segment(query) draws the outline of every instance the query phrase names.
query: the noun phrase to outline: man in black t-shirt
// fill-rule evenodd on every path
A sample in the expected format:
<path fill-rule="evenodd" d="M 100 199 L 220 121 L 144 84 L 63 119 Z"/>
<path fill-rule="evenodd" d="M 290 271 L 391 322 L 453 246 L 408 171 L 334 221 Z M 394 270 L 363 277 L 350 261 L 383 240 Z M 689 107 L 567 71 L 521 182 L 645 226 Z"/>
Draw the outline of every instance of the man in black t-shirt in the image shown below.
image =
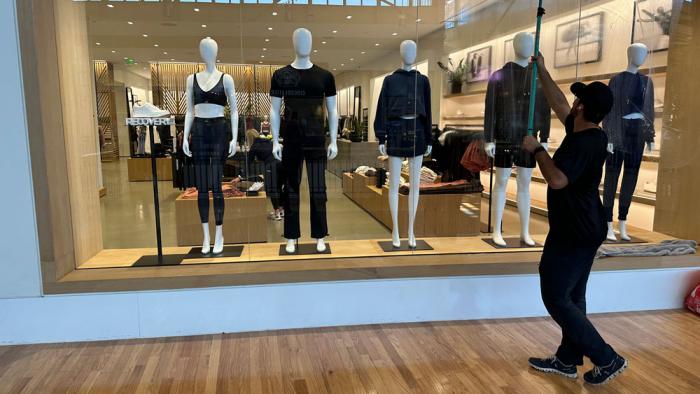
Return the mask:
<path fill-rule="evenodd" d="M 537 59 L 539 74 L 547 100 L 566 129 L 566 136 L 552 158 L 533 136 L 527 136 L 523 142 L 523 149 L 535 154 L 535 158 L 548 185 L 547 201 L 550 230 L 546 240 L 539 268 L 543 302 L 552 317 L 562 329 L 562 342 L 555 355 L 545 359 L 531 358 L 528 363 L 538 371 L 558 374 L 571 378 L 577 378 L 577 366 L 583 365 L 583 356 L 589 357 L 596 367 L 584 375 L 584 380 L 591 384 L 605 384 L 618 375 L 627 367 L 627 361 L 619 355 L 606 343 L 586 316 L 586 287 L 596 253 L 606 236 L 607 226 L 599 191 L 604 165 L 607 155 L 607 136 L 598 125 L 613 107 L 613 95 L 609 88 L 600 82 L 594 82 L 588 85 L 579 82 L 571 85 L 571 91 L 576 97 L 572 108 L 545 68 L 544 60 L 541 55 Z"/>

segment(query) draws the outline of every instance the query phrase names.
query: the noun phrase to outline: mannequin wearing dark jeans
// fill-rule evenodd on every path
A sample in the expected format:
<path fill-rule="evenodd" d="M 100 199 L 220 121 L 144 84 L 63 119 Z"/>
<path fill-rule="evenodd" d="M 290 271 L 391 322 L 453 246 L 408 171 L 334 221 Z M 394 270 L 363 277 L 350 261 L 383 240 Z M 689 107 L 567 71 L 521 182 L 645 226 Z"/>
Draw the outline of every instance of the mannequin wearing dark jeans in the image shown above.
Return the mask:
<path fill-rule="evenodd" d="M 622 221 L 626 220 L 635 190 L 642 161 L 645 145 L 647 139 L 645 131 L 645 121 L 640 119 L 622 119 L 623 134 L 623 141 L 621 146 L 614 145 L 614 153 L 608 155 L 605 168 L 604 194 L 603 203 L 607 221 L 613 222 L 613 209 L 621 170 L 624 168 L 619 199 L 619 214 L 618 219 Z"/>
<path fill-rule="evenodd" d="M 603 366 L 610 364 L 615 355 L 614 350 L 606 343 L 586 316 L 586 286 L 598 246 L 586 246 L 566 245 L 558 242 L 554 242 L 548 237 L 544 248 L 539 270 L 540 272 L 541 290 L 543 301 L 549 313 L 562 329 L 562 341 L 556 355 L 561 362 L 568 365 L 583 365 L 583 356 L 589 357 L 595 365 Z"/>

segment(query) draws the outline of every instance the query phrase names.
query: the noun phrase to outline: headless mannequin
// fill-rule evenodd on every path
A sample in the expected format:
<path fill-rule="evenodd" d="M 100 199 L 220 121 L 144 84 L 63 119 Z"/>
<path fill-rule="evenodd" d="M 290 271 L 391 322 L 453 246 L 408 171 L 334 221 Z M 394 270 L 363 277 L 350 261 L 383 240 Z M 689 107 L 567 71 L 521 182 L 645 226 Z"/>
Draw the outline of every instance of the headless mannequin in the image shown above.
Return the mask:
<path fill-rule="evenodd" d="M 402 157 L 389 156 L 389 169 L 390 173 L 389 184 L 389 202 L 392 221 L 392 245 L 396 248 L 400 248 L 400 236 L 398 223 L 399 191 L 399 185 L 401 177 L 402 165 Z M 409 215 L 408 228 L 408 242 L 409 248 L 416 248 L 416 241 L 414 231 L 414 225 L 419 199 L 420 173 L 422 166 L 422 156 L 408 158 L 409 166 L 409 178 L 410 187 L 408 203 L 408 211 Z M 400 50 L 402 61 L 402 69 L 408 71 L 412 70 L 417 56 L 417 46 L 414 41 L 406 40 L 401 43 Z M 380 155 L 387 156 L 387 147 L 383 144 L 379 146 Z M 429 156 L 433 146 L 427 146 L 425 156 Z M 416 119 L 416 115 L 410 115 L 401 117 L 404 119 Z"/>
<path fill-rule="evenodd" d="M 529 226 L 531 207 L 530 185 L 533 168 L 517 167 L 517 203 L 521 227 L 520 237 L 522 242 L 529 246 L 536 245 L 529 232 Z M 495 167 L 495 180 L 492 192 L 493 199 L 494 225 L 492 236 L 493 243 L 504 248 L 507 245 L 502 235 L 502 222 L 506 201 L 506 191 L 512 168 L 501 168 Z M 513 43 L 516 58 L 513 62 L 523 67 L 527 67 L 534 52 L 534 37 L 529 33 L 522 32 L 515 35 Z M 485 144 L 485 151 L 489 157 L 494 158 L 496 153 L 496 145 L 493 141 Z M 546 149 L 548 148 L 546 143 L 540 144 Z"/>
<path fill-rule="evenodd" d="M 186 93 L 187 109 L 185 119 L 183 150 L 188 157 L 192 157 L 189 145 L 189 138 L 194 118 L 216 118 L 224 116 L 224 107 L 216 104 L 202 103 L 194 105 L 193 85 L 194 79 L 191 74 L 186 81 Z M 205 66 L 205 70 L 197 74 L 197 80 L 203 90 L 209 90 L 217 84 L 222 74 L 216 67 L 216 62 L 218 51 L 218 44 L 212 39 L 208 37 L 200 41 L 200 54 Z M 234 81 L 230 75 L 224 74 L 223 81 L 225 91 L 231 111 L 232 139 L 229 146 L 228 152 L 229 158 L 236 153 L 236 145 L 238 130 L 238 114 L 236 101 Z M 217 225 L 216 229 L 213 253 L 217 254 L 223 251 L 224 242 L 222 225 Z M 203 242 L 201 252 L 206 255 L 210 250 L 210 238 L 209 227 L 208 223 L 202 223 L 203 233 Z"/>
<path fill-rule="evenodd" d="M 648 55 L 648 50 L 647 46 L 641 43 L 636 43 L 629 46 L 627 50 L 628 62 L 628 68 L 624 71 L 633 74 L 637 74 L 641 65 L 643 65 Z M 620 239 L 630 242 L 631 238 L 628 234 L 626 226 L 626 220 L 620 220 L 618 224 L 619 225 Z M 617 239 L 613 226 L 613 222 L 608 222 L 608 230 L 607 239 L 611 241 L 616 241 Z M 635 112 L 623 116 L 624 119 L 645 119 L 645 116 L 641 113 Z M 614 144 L 609 142 L 607 149 L 610 154 L 614 153 Z M 655 148 L 653 142 L 647 144 L 647 148 L 648 152 L 652 152 Z"/>
<path fill-rule="evenodd" d="M 293 32 L 293 44 L 296 56 L 294 62 L 290 65 L 296 69 L 309 69 L 314 66 L 310 58 L 310 54 L 312 50 L 312 34 L 308 29 L 300 28 Z M 330 143 L 327 149 L 327 156 L 328 160 L 332 160 L 338 155 L 337 142 L 338 117 L 336 101 L 336 96 L 326 97 L 326 106 L 330 135 Z M 271 97 L 270 123 L 273 140 L 273 155 L 276 160 L 282 161 L 282 146 L 279 141 L 279 136 L 281 120 L 280 114 L 283 98 L 275 97 Z M 288 239 L 285 250 L 287 253 L 291 254 L 296 252 L 297 239 Z M 327 250 L 324 238 L 318 238 L 316 250 L 321 254 Z"/>

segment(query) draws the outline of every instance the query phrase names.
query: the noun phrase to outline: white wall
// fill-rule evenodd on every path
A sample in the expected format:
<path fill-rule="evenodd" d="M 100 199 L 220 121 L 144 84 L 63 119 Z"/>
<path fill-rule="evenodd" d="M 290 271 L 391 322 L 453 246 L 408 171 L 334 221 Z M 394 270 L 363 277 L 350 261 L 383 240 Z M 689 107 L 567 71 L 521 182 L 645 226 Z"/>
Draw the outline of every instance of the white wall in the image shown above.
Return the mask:
<path fill-rule="evenodd" d="M 0 197 L 0 216 L 3 220 L 0 229 L 0 298 L 39 296 L 41 292 L 41 283 L 39 266 L 38 239 L 34 214 L 34 202 L 29 154 L 27 125 L 25 111 L 15 5 L 15 0 L 0 0 L 0 52 L 6 56 L 0 64 L 0 73 L 3 77 L 3 93 L 0 97 L 0 119 L 2 119 L 3 151 L 0 155 L 0 168 L 4 168 L 2 184 L 5 191 Z"/>

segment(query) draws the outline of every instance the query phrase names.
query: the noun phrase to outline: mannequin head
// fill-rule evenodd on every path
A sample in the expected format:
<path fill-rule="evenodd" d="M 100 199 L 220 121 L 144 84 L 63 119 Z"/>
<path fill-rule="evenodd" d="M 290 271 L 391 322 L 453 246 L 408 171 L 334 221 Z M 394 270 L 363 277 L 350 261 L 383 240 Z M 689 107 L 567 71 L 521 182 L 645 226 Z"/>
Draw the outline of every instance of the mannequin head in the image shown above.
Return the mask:
<path fill-rule="evenodd" d="M 640 67 L 645 61 L 648 55 L 648 49 L 646 45 L 641 43 L 636 43 L 629 46 L 627 50 L 628 59 L 629 61 L 629 65 L 635 67 Z"/>
<path fill-rule="evenodd" d="M 309 57 L 312 49 L 312 34 L 308 29 L 304 28 L 299 28 L 294 31 L 293 36 L 293 43 L 296 55 L 300 57 Z"/>
<path fill-rule="evenodd" d="M 200 53 L 201 57 L 205 63 L 215 63 L 217 58 L 218 52 L 218 44 L 210 37 L 206 37 L 200 41 L 200 47 L 199 45 Z"/>
<path fill-rule="evenodd" d="M 410 40 L 406 40 L 401 43 L 400 48 L 400 53 L 402 60 L 404 66 L 411 66 L 415 63 L 417 55 L 417 45 L 414 41 Z"/>
<path fill-rule="evenodd" d="M 527 32 L 520 32 L 514 36 L 513 41 L 513 45 L 516 59 L 529 59 L 534 53 L 535 39 L 533 35 Z"/>

